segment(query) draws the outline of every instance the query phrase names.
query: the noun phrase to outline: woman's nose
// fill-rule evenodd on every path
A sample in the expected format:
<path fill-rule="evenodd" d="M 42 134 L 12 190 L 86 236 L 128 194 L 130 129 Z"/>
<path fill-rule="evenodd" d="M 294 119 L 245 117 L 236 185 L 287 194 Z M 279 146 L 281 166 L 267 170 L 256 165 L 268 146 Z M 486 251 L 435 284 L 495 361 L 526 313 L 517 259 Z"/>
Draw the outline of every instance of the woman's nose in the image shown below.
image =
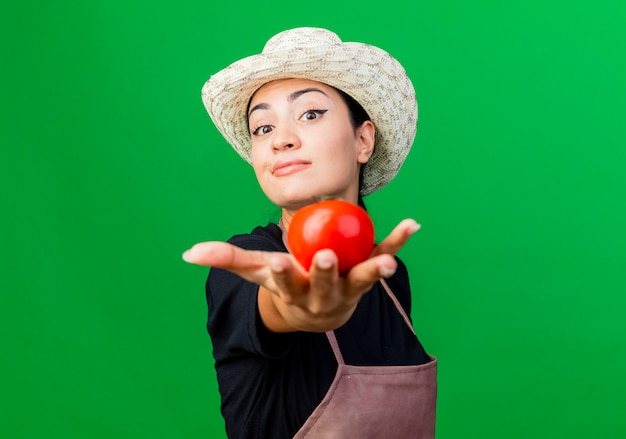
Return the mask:
<path fill-rule="evenodd" d="M 300 141 L 298 136 L 293 128 L 286 126 L 279 127 L 275 127 L 274 134 L 272 140 L 272 148 L 277 151 L 288 149 L 292 149 L 300 147 Z"/>

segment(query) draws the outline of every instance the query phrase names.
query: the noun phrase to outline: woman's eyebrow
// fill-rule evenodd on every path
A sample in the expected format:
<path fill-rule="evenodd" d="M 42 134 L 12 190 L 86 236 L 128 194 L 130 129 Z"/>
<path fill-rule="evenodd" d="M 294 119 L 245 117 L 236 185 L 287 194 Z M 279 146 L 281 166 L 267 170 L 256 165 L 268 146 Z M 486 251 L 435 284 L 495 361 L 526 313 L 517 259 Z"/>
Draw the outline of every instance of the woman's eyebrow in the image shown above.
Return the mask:
<path fill-rule="evenodd" d="M 289 102 L 292 102 L 304 94 L 310 92 L 318 92 L 323 94 L 327 96 L 321 89 L 313 87 L 309 87 L 311 88 L 307 88 L 300 90 L 296 91 L 291 94 L 287 98 Z"/>
<path fill-rule="evenodd" d="M 321 93 L 326 96 L 328 95 L 321 90 L 321 89 L 313 87 L 309 87 L 311 88 L 307 88 L 300 90 L 298 90 L 290 94 L 287 98 L 288 102 L 292 102 L 300 97 L 305 94 L 311 92 L 317 92 Z M 266 103 L 259 103 L 250 109 L 248 113 L 249 118 L 253 111 L 258 110 L 265 110 L 270 109 L 270 105 Z"/>
<path fill-rule="evenodd" d="M 254 110 L 266 110 L 270 108 L 270 105 L 265 103 L 260 103 L 251 108 L 248 113 L 248 119 Z"/>

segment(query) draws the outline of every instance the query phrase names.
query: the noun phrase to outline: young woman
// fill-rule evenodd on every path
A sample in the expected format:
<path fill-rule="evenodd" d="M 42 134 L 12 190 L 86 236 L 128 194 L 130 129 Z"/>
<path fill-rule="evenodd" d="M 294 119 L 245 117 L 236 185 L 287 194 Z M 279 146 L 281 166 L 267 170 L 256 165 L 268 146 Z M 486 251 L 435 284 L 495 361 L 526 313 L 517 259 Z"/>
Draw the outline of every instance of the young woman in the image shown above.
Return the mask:
<path fill-rule="evenodd" d="M 240 60 L 210 78 L 203 88 L 203 101 L 215 125 L 233 147 L 253 168 L 264 194 L 283 211 L 279 223 L 256 227 L 251 233 L 233 236 L 228 242 L 198 243 L 184 254 L 185 261 L 212 267 L 207 280 L 208 330 L 211 337 L 227 433 L 230 438 L 434 438 L 436 395 L 436 360 L 425 351 L 414 332 L 410 320 L 411 295 L 407 270 L 396 254 L 419 227 L 415 220 L 404 220 L 376 246 L 370 258 L 340 277 L 335 254 L 329 249 L 318 251 L 308 272 L 289 254 L 286 235 L 295 211 L 328 196 L 363 205 L 362 197 L 379 189 L 396 175 L 414 140 L 417 118 L 414 88 L 400 64 L 382 49 L 359 43 L 343 43 L 332 31 L 316 28 L 298 28 L 281 32 L 269 40 L 261 54 Z"/>

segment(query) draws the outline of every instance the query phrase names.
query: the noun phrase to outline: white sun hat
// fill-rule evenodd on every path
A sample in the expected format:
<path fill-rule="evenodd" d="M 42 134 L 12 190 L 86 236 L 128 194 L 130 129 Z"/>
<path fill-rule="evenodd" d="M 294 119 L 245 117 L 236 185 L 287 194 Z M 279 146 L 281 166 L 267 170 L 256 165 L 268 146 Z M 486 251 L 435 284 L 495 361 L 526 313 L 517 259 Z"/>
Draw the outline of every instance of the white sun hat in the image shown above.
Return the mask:
<path fill-rule="evenodd" d="M 355 42 L 342 42 L 335 33 L 321 28 L 303 27 L 284 31 L 273 36 L 266 44 L 262 53 L 239 60 L 212 76 L 202 87 L 202 100 L 214 124 L 227 141 L 246 162 L 251 163 L 251 137 L 248 125 L 247 112 L 251 97 L 263 85 L 276 79 L 302 78 L 320 82 L 339 89 L 351 96 L 366 110 L 376 129 L 375 149 L 364 169 L 361 194 L 365 196 L 381 188 L 394 178 L 402 165 L 413 143 L 417 127 L 417 104 L 414 87 L 400 63 L 385 51 L 372 45 Z"/>

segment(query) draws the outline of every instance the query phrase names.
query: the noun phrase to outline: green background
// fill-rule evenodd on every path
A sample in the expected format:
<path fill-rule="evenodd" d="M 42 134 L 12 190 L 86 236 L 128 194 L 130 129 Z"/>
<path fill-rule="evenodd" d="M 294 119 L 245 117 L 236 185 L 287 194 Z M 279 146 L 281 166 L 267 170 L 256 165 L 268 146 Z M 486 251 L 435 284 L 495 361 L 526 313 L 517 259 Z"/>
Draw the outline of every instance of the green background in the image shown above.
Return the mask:
<path fill-rule="evenodd" d="M 180 254 L 197 241 L 225 239 L 276 217 L 276 210 L 263 198 L 251 170 L 222 140 L 202 106 L 199 90 L 210 75 L 237 59 L 259 52 L 267 39 L 282 29 L 304 25 L 330 27 L 345 41 L 364 41 L 386 49 L 402 62 L 417 88 L 421 119 L 414 148 L 396 180 L 366 200 L 381 237 L 405 216 L 417 219 L 424 227 L 400 253 L 409 267 L 413 285 L 415 326 L 426 348 L 440 359 L 437 438 L 613 438 L 626 436 L 626 323 L 625 150 L 626 88 L 626 8 L 622 0 L 497 2 L 493 1 L 227 2 L 110 0 L 43 2 L 25 0 L 0 6 L 1 63 L 0 174 L 1 301 L 0 306 L 0 437 L 12 438 L 225 438 L 208 335 L 205 331 L 204 268 L 183 263 Z"/>

